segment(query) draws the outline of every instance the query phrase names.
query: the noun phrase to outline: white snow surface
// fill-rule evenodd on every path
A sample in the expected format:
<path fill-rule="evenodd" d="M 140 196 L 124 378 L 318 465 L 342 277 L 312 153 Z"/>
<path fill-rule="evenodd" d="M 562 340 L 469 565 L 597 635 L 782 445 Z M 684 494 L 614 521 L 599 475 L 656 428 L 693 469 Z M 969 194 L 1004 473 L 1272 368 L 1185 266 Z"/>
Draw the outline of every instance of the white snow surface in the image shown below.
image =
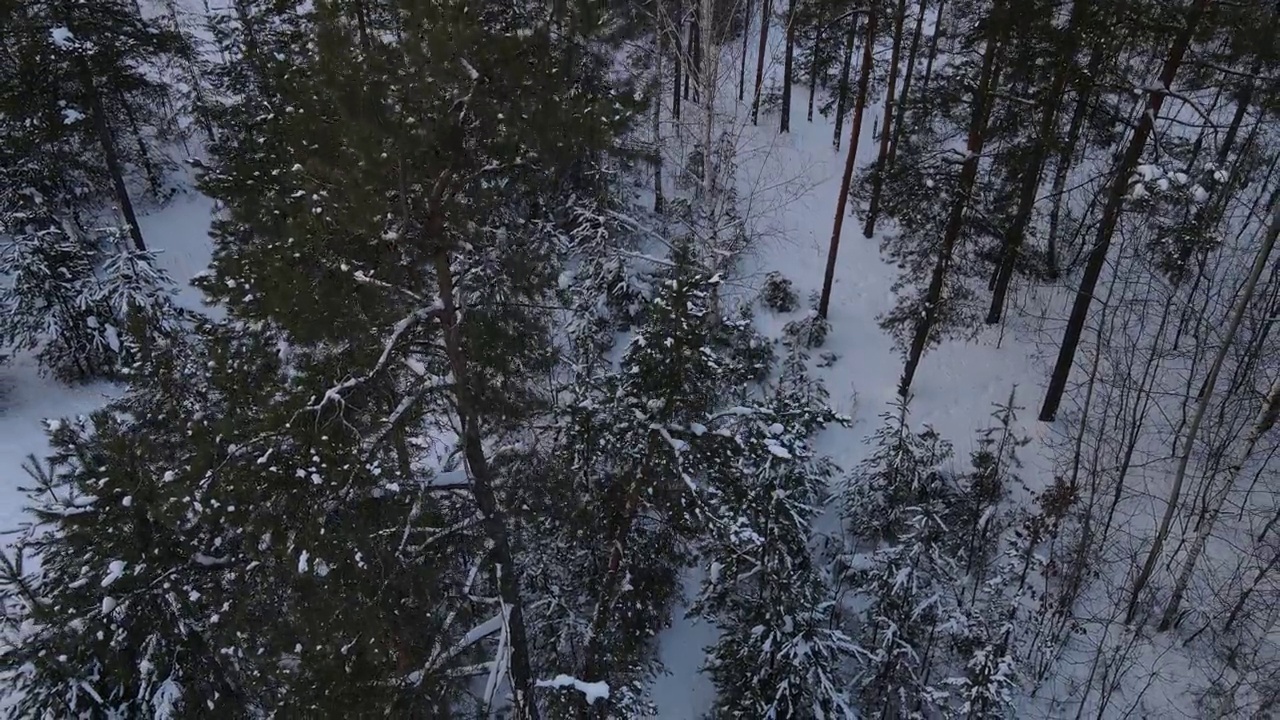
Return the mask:
<path fill-rule="evenodd" d="M 600 700 L 608 698 L 610 693 L 609 685 L 604 682 L 587 682 L 561 673 L 551 680 L 538 680 L 536 684 L 541 688 L 572 688 L 582 693 L 589 704 L 593 704 Z"/>
<path fill-rule="evenodd" d="M 50 32 L 50 36 L 51 40 L 55 46 L 64 49 L 70 47 L 75 38 L 72 33 L 67 27 L 55 27 Z"/>

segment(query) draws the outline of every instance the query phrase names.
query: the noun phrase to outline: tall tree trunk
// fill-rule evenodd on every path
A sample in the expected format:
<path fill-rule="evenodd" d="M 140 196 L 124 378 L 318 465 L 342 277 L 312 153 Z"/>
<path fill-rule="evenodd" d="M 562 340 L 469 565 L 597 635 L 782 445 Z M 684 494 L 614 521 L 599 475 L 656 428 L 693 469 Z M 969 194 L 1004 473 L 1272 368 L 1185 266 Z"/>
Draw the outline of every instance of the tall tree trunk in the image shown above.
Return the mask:
<path fill-rule="evenodd" d="M 859 15 L 855 14 L 851 17 L 845 44 L 835 112 L 835 126 L 833 144 L 836 150 L 840 150 L 847 97 L 849 89 L 852 60 L 858 26 Z"/>
<path fill-rule="evenodd" d="M 1048 276 L 1052 279 L 1058 278 L 1059 262 L 1058 242 L 1062 207 L 1066 197 L 1066 184 L 1083 131 L 1097 76 L 1104 59 L 1102 40 L 1098 40 L 1092 48 L 1084 77 L 1077 91 L 1077 97 L 1065 142 L 1058 150 L 1051 194 L 1051 206 L 1046 243 L 1046 261 Z"/>
<path fill-rule="evenodd" d="M 1205 139 L 1211 128 L 1217 130 L 1212 124 L 1206 124 L 1197 132 L 1195 141 L 1192 146 L 1188 159 L 1184 168 L 1187 174 L 1191 174 L 1199 162 Z M 1213 99 L 1206 105 L 1212 111 L 1219 108 L 1221 97 L 1225 88 L 1220 84 L 1215 88 Z M 1222 52 L 1225 48 L 1225 42 L 1219 45 L 1218 52 Z"/>
<path fill-rule="evenodd" d="M 702 94 L 706 90 L 707 76 L 705 65 L 707 60 L 704 54 L 705 43 L 703 42 L 705 29 L 701 20 L 695 19 L 694 24 L 691 30 L 693 36 L 694 44 L 692 59 L 695 68 L 693 92 L 693 98 L 695 102 L 699 101 Z"/>
<path fill-rule="evenodd" d="M 693 87 L 693 100 L 697 102 L 697 77 L 701 71 L 699 59 L 699 49 L 698 44 L 699 34 L 698 21 L 696 17 L 692 19 L 687 41 L 686 57 L 690 66 L 686 69 L 683 92 L 684 100 L 690 100 L 691 84 Z"/>
<path fill-rule="evenodd" d="M 82 85 L 88 98 L 92 119 L 97 137 L 113 186 L 115 197 L 128 228 L 130 236 L 136 248 L 140 251 L 146 251 L 146 246 L 135 211 L 124 180 L 123 171 L 117 152 L 115 141 L 90 70 L 85 59 L 77 54 L 76 59 Z"/>
<path fill-rule="evenodd" d="M 195 98 L 196 108 L 194 112 L 194 118 L 201 126 L 205 133 L 207 142 L 212 143 L 215 138 L 212 122 L 209 116 L 211 106 L 207 100 L 203 88 L 203 83 L 197 73 L 194 62 L 191 58 L 184 58 L 181 63 L 187 77 L 187 81 Z M 175 29 L 182 26 L 179 16 L 176 0 L 166 0 L 165 6 Z M 204 4 L 206 17 L 210 17 L 210 11 L 206 0 Z"/>
<path fill-rule="evenodd" d="M 1188 321 L 1198 312 L 1193 301 L 1205 277 L 1204 269 L 1210 252 L 1191 243 L 1181 243 L 1174 279 L 1179 283 L 1185 281 L 1193 256 L 1198 256 L 1195 266 L 1194 279 L 1186 296 L 1188 301 L 1183 308 L 1174 341 L 1174 348 L 1179 346 Z M 1201 237 L 1212 226 L 1219 222 L 1235 190 L 1241 181 L 1239 170 L 1240 157 L 1235 167 L 1228 171 L 1228 182 L 1221 188 L 1215 178 L 1205 184 L 1215 190 L 1215 196 L 1208 202 L 1197 206 L 1191 222 L 1190 238 Z M 1239 125 L 1246 113 L 1250 91 L 1237 98 L 1240 102 L 1227 134 L 1216 155 L 1215 171 L 1223 171 L 1238 133 Z M 1246 142 L 1246 148 L 1252 143 L 1254 136 L 1252 132 Z M 1265 182 L 1270 181 L 1270 172 Z M 1254 132 L 1259 128 L 1255 123 Z"/>
<path fill-rule="evenodd" d="M 697 23 L 699 34 L 699 72 L 698 83 L 702 86 L 703 98 L 703 198 L 710 202 L 713 212 L 719 205 L 718 190 L 719 186 L 714 169 L 714 161 L 716 154 L 713 149 L 716 128 L 715 105 L 719 79 L 720 47 L 716 44 L 713 23 L 712 4 L 715 0 L 700 0 L 699 10 L 701 16 Z M 716 242 L 716 227 L 712 225 L 712 243 Z"/>
<path fill-rule="evenodd" d="M 772 0 L 762 0 L 761 21 L 757 58 L 754 96 L 752 108 L 752 124 L 758 124 L 760 106 L 763 83 L 763 77 L 771 12 Z"/>
<path fill-rule="evenodd" d="M 610 530 L 606 538 L 609 551 L 605 576 L 600 582 L 596 601 L 589 626 L 589 637 L 583 652 L 583 679 L 589 682 L 597 682 L 605 679 L 605 662 L 603 642 L 606 637 L 609 625 L 614 620 L 627 569 L 625 558 L 641 499 L 640 483 L 649 476 L 649 469 L 646 463 L 627 487 L 625 499 L 620 508 L 608 513 Z M 578 704 L 576 716 L 577 720 L 590 720 L 593 716 L 593 703 L 583 696 Z"/>
<path fill-rule="evenodd" d="M 978 84 L 975 90 L 964 161 L 958 180 L 956 193 L 952 201 L 947 224 L 925 297 L 923 311 L 915 326 L 911 345 L 898 390 L 902 397 L 907 397 L 917 369 L 937 317 L 943 289 L 949 271 L 955 245 L 963 229 L 966 210 L 977 174 L 980 158 L 985 142 L 987 121 L 992 103 L 991 95 L 1002 23 L 998 19 L 1004 8 L 1003 0 L 995 0 L 992 7 Z"/>
<path fill-rule="evenodd" d="M 906 0 L 899 0 L 895 18 L 894 35 L 892 47 L 885 99 L 879 151 L 872 177 L 872 189 L 864 231 L 864 235 L 869 238 L 873 237 L 886 175 L 889 170 L 888 163 L 891 141 L 897 83 L 907 7 Z"/>
<path fill-rule="evenodd" d="M 449 255 L 447 249 L 435 253 L 434 262 L 441 311 L 438 315 L 446 357 L 455 381 L 455 401 L 462 431 L 463 453 L 470 476 L 473 495 L 482 518 L 482 526 L 493 548 L 499 594 L 507 612 L 508 637 L 510 641 L 510 677 L 515 715 L 519 720 L 537 720 L 539 715 L 534 698 L 535 684 L 529 654 L 528 635 L 524 620 L 522 591 L 508 532 L 508 516 L 496 497 L 493 474 L 485 451 L 479 413 L 474 403 L 470 365 L 462 342 Z M 443 234 L 444 221 L 437 207 L 429 210 L 427 226 L 438 240 Z"/>
<path fill-rule="evenodd" d="M 1187 19 L 1186 25 L 1175 39 L 1160 74 L 1157 88 L 1150 93 L 1148 106 L 1139 121 L 1124 155 L 1115 171 L 1095 243 L 1088 257 L 1084 275 L 1075 300 L 1039 419 L 1049 422 L 1055 418 L 1074 360 L 1075 354 L 1100 273 L 1105 262 L 1131 176 L 1154 128 L 1155 119 L 1163 106 L 1165 95 L 1161 90 L 1171 86 L 1194 33 L 1211 0 L 1196 0 Z"/>
<path fill-rule="evenodd" d="M 738 97 L 739 103 L 745 99 L 745 74 L 747 65 L 748 47 L 749 43 L 751 19 L 753 15 L 753 0 L 747 0 L 744 8 L 742 38 L 738 92 Z"/>
<path fill-rule="evenodd" d="M 875 34 L 878 16 L 874 1 L 869 11 L 858 90 L 846 159 L 828 253 L 818 311 L 819 316 L 825 319 L 828 314 L 835 269 L 843 223 L 847 210 L 850 183 L 856 163 L 856 157 L 874 57 Z"/>
<path fill-rule="evenodd" d="M 1244 118 L 1251 103 L 1255 88 L 1255 83 L 1251 79 L 1236 97 L 1237 107 L 1222 143 L 1215 158 L 1215 166 L 1220 169 L 1226 164 L 1242 124 Z M 1257 75 L 1261 70 L 1261 63 L 1255 63 L 1250 72 Z"/>
<path fill-rule="evenodd" d="M 1215 171 L 1224 171 L 1253 97 L 1254 83 L 1251 79 L 1235 96 L 1236 108 L 1224 138 L 1215 155 Z M 1226 207 L 1232 188 L 1236 186 L 1238 179 L 1233 172 L 1226 188 L 1216 188 L 1220 190 L 1212 201 L 1197 206 L 1192 222 L 1192 237 L 1198 236 L 1217 223 Z M 1179 250 L 1178 267 L 1180 281 L 1196 249 L 1192 243 L 1184 243 Z M 1256 75 L 1261 69 L 1261 63 L 1254 62 L 1249 73 Z M 1207 183 L 1212 189 L 1219 185 L 1215 179 Z M 1197 287 L 1201 276 L 1197 273 L 1196 282 Z M 1192 295 L 1196 292 L 1193 286 Z"/>
<path fill-rule="evenodd" d="M 920 87 L 921 96 L 927 93 L 931 80 L 938 50 L 938 43 L 944 32 L 943 22 L 946 0 L 940 0 L 937 7 L 935 24 L 930 39 L 926 65 Z"/>
<path fill-rule="evenodd" d="M 1229 632 L 1240 616 L 1252 595 L 1258 588 L 1265 578 L 1280 565 L 1280 549 L 1273 554 L 1271 561 L 1264 567 L 1259 569 L 1250 585 L 1242 593 L 1225 620 L 1223 627 L 1223 632 Z"/>
<path fill-rule="evenodd" d="M 812 123 L 814 114 L 819 65 L 817 61 L 817 52 L 823 40 L 823 33 L 825 28 L 819 27 L 816 32 L 813 47 L 812 60 L 810 69 L 808 95 L 807 112 L 807 121 Z"/>
<path fill-rule="evenodd" d="M 790 130 L 790 124 L 794 61 L 795 37 L 795 0 L 789 0 L 788 4 L 786 34 L 781 116 L 780 132 L 787 134 Z"/>
<path fill-rule="evenodd" d="M 1013 223 L 1005 237 L 994 285 L 992 298 L 986 320 L 988 324 L 999 323 L 1022 243 L 1033 212 L 1049 144 L 1056 124 L 1060 100 L 1070 73 L 1070 69 L 1079 45 L 1079 40 L 1091 0 L 1075 0 L 1068 23 L 1067 35 L 1048 94 L 1042 100 L 1042 114 L 1033 146 L 1024 171 L 1018 206 Z"/>
<path fill-rule="evenodd" d="M 125 114 L 125 118 L 132 134 L 139 154 L 139 160 L 142 165 L 144 173 L 147 177 L 148 188 L 154 196 L 161 197 L 161 179 L 158 171 L 153 161 L 141 128 L 131 104 L 121 92 L 117 97 Z"/>
<path fill-rule="evenodd" d="M 684 22 L 682 15 L 682 9 L 679 0 L 677 0 L 674 11 L 674 17 L 672 25 L 674 37 L 673 42 L 674 71 L 672 117 L 678 121 L 681 116 L 681 99 L 683 60 L 682 46 Z"/>
<path fill-rule="evenodd" d="M 1135 582 L 1126 612 L 1126 622 L 1132 622 L 1138 598 L 1147 583 L 1166 541 L 1194 446 L 1205 414 L 1214 394 L 1218 377 L 1243 319 L 1255 294 L 1258 281 L 1267 265 L 1280 232 L 1280 202 L 1272 211 L 1271 221 L 1250 273 L 1237 299 L 1223 338 L 1209 370 L 1190 424 L 1161 522 L 1143 568 Z M 1252 455 L 1258 441 L 1274 422 L 1277 407 L 1280 403 L 1280 384 L 1276 384 L 1264 402 L 1241 453 L 1231 467 L 1230 476 L 1221 486 L 1208 517 L 1200 526 L 1189 550 L 1158 628 L 1166 631 L 1173 623 L 1195 567 L 1231 488 L 1242 467 Z"/>
<path fill-rule="evenodd" d="M 351 4 L 356 21 L 360 44 L 366 55 L 371 52 L 371 44 L 368 26 L 367 11 L 364 0 L 353 0 Z"/>
<path fill-rule="evenodd" d="M 654 106 L 652 110 L 653 155 L 654 213 L 660 215 L 664 212 L 665 201 L 662 181 L 663 147 L 661 132 L 661 119 L 663 67 L 664 41 L 665 34 L 663 30 L 660 10 L 655 7 L 654 19 L 655 71 L 653 86 L 653 100 Z"/>
<path fill-rule="evenodd" d="M 895 162 L 899 143 L 904 130 L 906 119 L 906 111 L 910 103 L 910 95 L 920 43 L 922 38 L 923 21 L 926 10 L 927 0 L 920 0 L 912 39 L 906 63 L 906 72 L 904 76 L 902 89 L 896 114 L 897 118 L 895 123 L 890 146 L 888 160 L 888 165 L 891 169 Z"/>

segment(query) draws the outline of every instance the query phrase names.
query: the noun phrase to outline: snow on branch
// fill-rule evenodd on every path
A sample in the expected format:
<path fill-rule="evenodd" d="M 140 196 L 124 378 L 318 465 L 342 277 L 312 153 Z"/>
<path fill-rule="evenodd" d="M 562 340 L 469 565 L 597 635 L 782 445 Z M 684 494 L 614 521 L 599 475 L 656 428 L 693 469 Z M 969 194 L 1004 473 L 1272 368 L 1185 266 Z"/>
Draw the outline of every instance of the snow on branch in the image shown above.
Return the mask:
<path fill-rule="evenodd" d="M 398 321 L 393 328 L 390 337 L 385 341 L 382 353 L 372 369 L 364 375 L 350 378 L 326 390 L 318 404 L 308 406 L 305 410 L 318 411 L 331 402 L 341 404 L 343 400 L 342 395 L 347 391 L 369 381 L 384 369 L 389 362 L 393 352 L 400 342 L 401 338 L 422 321 L 435 316 L 443 312 L 442 308 L 437 304 L 418 309 Z"/>
<path fill-rule="evenodd" d="M 551 680 L 538 680 L 535 685 L 539 688 L 550 688 L 557 689 L 572 688 L 582 693 L 589 704 L 595 704 L 598 700 L 609 699 L 610 689 L 607 683 L 602 681 L 596 682 L 587 682 L 561 673 Z"/>

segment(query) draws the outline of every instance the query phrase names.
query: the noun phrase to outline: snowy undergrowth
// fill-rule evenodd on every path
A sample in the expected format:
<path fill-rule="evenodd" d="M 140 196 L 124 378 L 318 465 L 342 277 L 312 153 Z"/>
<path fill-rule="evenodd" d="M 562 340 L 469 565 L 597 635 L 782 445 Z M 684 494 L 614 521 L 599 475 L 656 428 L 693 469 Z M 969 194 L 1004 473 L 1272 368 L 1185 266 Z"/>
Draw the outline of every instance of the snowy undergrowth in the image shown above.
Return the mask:
<path fill-rule="evenodd" d="M 819 115 L 806 123 L 803 102 L 794 103 L 790 134 L 779 135 L 777 113 L 762 113 L 758 127 L 749 126 L 749 106 L 735 101 L 722 104 L 730 125 L 740 127 L 738 184 L 749 226 L 757 239 L 726 283 L 737 301 L 753 303 L 758 330 L 767 337 L 780 340 L 785 326 L 812 313 L 810 297 L 821 288 L 844 157 L 832 148 L 833 121 Z M 1014 392 L 1020 412 L 1015 430 L 1033 441 L 1020 453 L 1027 489 L 1036 494 L 1052 482 L 1068 428 L 1035 421 L 1058 331 L 1057 318 L 1065 317 L 1069 288 L 1017 288 L 1012 303 L 1024 311 L 1006 325 L 984 331 L 972 342 L 946 342 L 926 354 L 912 387 L 911 424 L 931 426 L 955 445 L 956 458 L 966 458 L 976 446 L 977 430 L 989 426 L 991 409 Z M 884 222 L 874 238 L 864 237 L 859 223 L 846 221 L 841 240 L 829 317 L 832 329 L 822 347 L 812 351 L 815 376 L 826 384 L 835 410 L 855 416 L 852 427 L 833 426 L 819 435 L 815 448 L 847 472 L 867 457 L 870 449 L 865 443 L 880 415 L 894 400 L 904 360 L 877 319 L 894 307 L 897 269 L 884 261 L 879 248 L 884 235 L 895 230 Z M 1019 717 L 1059 717 L 1098 713 L 1071 700 L 1091 675 L 1111 673 L 1112 704 L 1102 717 L 1185 711 L 1189 692 L 1208 681 L 1194 655 L 1176 639 L 1126 631 L 1117 619 L 1091 616 L 1095 604 L 1085 599 L 1078 610 L 1089 617 L 1088 636 L 1070 641 L 1034 695 L 1019 700 Z M 694 720 L 709 709 L 714 693 L 706 676 L 692 677 L 705 660 L 705 648 L 715 640 L 715 628 L 677 613 L 677 622 L 660 637 L 660 657 L 670 673 L 653 684 L 652 693 L 664 720 Z M 775 272 L 792 281 L 800 302 L 792 312 L 775 312 L 756 300 L 768 274 Z M 870 122 L 857 142 L 860 168 L 874 160 L 878 139 Z M 1098 646 L 1112 648 L 1108 667 L 1095 664 Z M 835 512 L 830 512 L 819 530 L 835 531 Z M 877 103 L 868 106 L 869 117 L 878 117 Z M 803 100 L 806 89 L 797 85 L 795 95 Z M 1027 502 L 1027 496 L 1014 494 L 1015 502 Z"/>
<path fill-rule="evenodd" d="M 23 466 L 32 454 L 41 459 L 48 449 L 44 420 L 88 414 L 119 394 L 119 388 L 111 383 L 95 382 L 71 386 L 41 375 L 34 357 L 26 353 L 17 355 L 0 367 L 0 531 L 9 532 L 23 520 L 23 508 L 28 498 L 19 490 L 30 483 Z M 211 252 L 208 231 L 214 211 L 212 201 L 192 189 L 140 218 L 142 231 L 155 249 L 160 267 L 178 283 L 178 303 L 190 309 L 201 308 L 201 293 L 186 282 L 208 266 Z"/>

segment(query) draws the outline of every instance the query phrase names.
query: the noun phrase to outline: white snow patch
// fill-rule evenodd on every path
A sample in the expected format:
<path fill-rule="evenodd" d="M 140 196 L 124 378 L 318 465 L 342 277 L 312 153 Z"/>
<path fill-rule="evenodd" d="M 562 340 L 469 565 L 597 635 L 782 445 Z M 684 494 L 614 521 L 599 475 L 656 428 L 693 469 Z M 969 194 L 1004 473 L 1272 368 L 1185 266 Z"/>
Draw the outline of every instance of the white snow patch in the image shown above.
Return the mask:
<path fill-rule="evenodd" d="M 537 686 L 541 688 L 574 688 L 583 694 L 590 705 L 598 701 L 609 697 L 610 689 L 607 683 L 602 681 L 594 682 L 587 682 L 567 675 L 561 674 L 550 680 L 537 680 Z"/>
<path fill-rule="evenodd" d="M 53 43 L 57 47 L 65 49 L 71 47 L 75 38 L 71 31 L 65 27 L 55 27 L 50 32 L 50 36 Z"/>
<path fill-rule="evenodd" d="M 117 560 L 112 560 L 108 565 L 108 570 L 101 583 L 101 587 L 106 588 L 116 581 L 122 575 L 126 565 L 125 561 Z"/>

